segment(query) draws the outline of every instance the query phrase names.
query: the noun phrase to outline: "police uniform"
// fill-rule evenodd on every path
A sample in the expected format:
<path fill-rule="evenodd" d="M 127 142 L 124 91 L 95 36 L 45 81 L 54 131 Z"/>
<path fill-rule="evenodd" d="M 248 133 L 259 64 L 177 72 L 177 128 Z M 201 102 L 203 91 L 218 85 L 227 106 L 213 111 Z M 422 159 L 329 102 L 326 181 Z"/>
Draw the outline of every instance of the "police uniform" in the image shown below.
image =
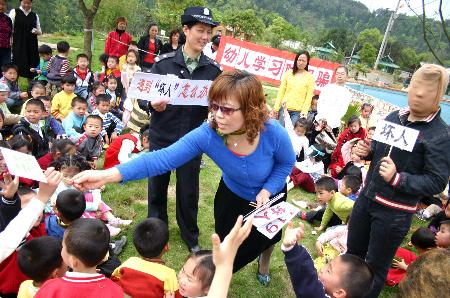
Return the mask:
<path fill-rule="evenodd" d="M 207 119 L 208 107 L 204 106 L 181 106 L 168 104 L 163 112 L 158 112 L 149 107 L 152 114 L 149 128 L 150 150 L 157 150 L 168 146 L 174 143 L 190 131 L 198 127 Z M 176 217 L 182 237 L 190 249 L 197 249 L 199 230 L 197 224 L 199 189 L 199 176 L 201 156 L 199 156 L 176 169 Z M 161 55 L 155 59 L 155 63 L 151 70 L 151 73 L 176 76 L 183 79 L 196 80 L 214 80 L 222 71 L 222 67 L 215 61 L 200 53 L 199 57 L 194 62 L 183 53 L 183 47 L 179 47 L 177 51 Z M 167 191 L 170 180 L 170 171 L 165 174 L 149 178 L 148 189 L 148 216 L 159 218 L 168 223 L 167 209 Z M 183 24 L 194 22 L 199 22 L 214 26 L 218 24 L 212 21 L 212 16 L 209 9 L 202 7 L 188 7 L 181 18 Z M 196 67 L 192 69 L 192 63 L 197 63 Z"/>

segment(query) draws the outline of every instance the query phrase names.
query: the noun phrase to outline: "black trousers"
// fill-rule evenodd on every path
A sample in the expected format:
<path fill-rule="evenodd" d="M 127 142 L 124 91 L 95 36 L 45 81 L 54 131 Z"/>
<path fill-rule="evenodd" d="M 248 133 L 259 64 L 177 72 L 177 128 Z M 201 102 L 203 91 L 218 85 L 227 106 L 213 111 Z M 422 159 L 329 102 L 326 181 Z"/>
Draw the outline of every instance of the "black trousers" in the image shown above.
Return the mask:
<path fill-rule="evenodd" d="M 197 223 L 199 192 L 199 178 L 201 155 L 176 169 L 176 219 L 180 229 L 181 237 L 190 249 L 198 244 L 199 229 Z M 167 204 L 167 195 L 171 172 L 165 174 L 149 178 L 148 189 L 148 217 L 156 217 L 168 223 Z"/>

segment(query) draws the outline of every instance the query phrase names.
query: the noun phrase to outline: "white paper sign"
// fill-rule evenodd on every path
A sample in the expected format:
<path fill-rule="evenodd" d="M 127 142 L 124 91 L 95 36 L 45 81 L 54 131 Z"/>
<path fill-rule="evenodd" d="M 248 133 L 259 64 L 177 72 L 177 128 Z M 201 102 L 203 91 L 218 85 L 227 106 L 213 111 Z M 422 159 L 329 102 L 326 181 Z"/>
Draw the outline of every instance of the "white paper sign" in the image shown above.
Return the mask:
<path fill-rule="evenodd" d="M 267 224 L 277 219 L 285 216 L 286 214 L 286 208 L 282 203 L 285 203 L 283 202 L 281 203 L 273 206 L 258 213 L 254 216 L 253 220 L 253 224 L 255 227 L 259 227 Z"/>
<path fill-rule="evenodd" d="M 413 149 L 419 133 L 419 131 L 383 120 L 379 120 L 373 138 L 375 140 L 392 146 L 398 148 L 411 152 Z"/>
<path fill-rule="evenodd" d="M 274 220 L 258 227 L 257 230 L 271 240 L 278 232 L 280 232 L 282 229 L 300 210 L 296 207 L 289 203 L 285 202 L 282 202 L 270 208 L 271 209 L 277 206 L 276 213 L 282 216 Z M 253 224 L 255 225 L 255 219 Z"/>
<path fill-rule="evenodd" d="M 134 74 L 127 97 L 140 99 L 149 101 L 162 98 L 169 99 L 169 104 L 176 105 L 188 105 L 207 106 L 208 104 L 207 100 L 209 91 L 212 81 L 206 80 L 193 80 L 181 79 L 172 75 L 162 75 L 138 72 Z"/>
<path fill-rule="evenodd" d="M 12 175 L 30 179 L 37 181 L 45 182 L 46 184 L 47 180 L 46 177 L 34 156 L 5 148 L 0 148 L 2 154 L 7 166 L 8 170 Z"/>

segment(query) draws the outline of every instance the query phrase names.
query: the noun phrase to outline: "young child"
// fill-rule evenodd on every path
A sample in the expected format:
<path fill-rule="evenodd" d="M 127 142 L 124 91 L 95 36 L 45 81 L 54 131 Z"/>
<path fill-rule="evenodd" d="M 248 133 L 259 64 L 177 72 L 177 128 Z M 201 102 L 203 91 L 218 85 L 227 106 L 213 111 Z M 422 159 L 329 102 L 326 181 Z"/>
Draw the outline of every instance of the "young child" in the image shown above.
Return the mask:
<path fill-rule="evenodd" d="M 105 94 L 106 90 L 105 86 L 99 81 L 95 81 L 92 85 L 92 91 L 89 96 L 88 101 L 89 106 L 88 107 L 88 113 L 91 114 L 97 107 L 96 100 L 97 96 L 101 94 Z"/>
<path fill-rule="evenodd" d="M 3 82 L 0 82 L 0 109 L 2 110 L 3 114 L 4 122 L 3 120 L 4 125 L 12 125 L 17 124 L 20 120 L 20 115 L 14 114 L 11 113 L 6 102 L 8 98 L 9 94 L 9 89 L 8 85 Z"/>
<path fill-rule="evenodd" d="M 284 118 L 284 125 L 287 131 L 292 143 L 295 152 L 297 157 L 297 161 L 301 161 L 305 159 L 304 157 L 306 157 L 305 153 L 309 146 L 309 140 L 305 135 L 307 131 L 307 123 L 305 118 L 301 118 L 296 121 L 295 125 L 293 125 L 289 114 L 287 109 L 286 104 L 283 104 L 284 114 L 283 112 Z"/>
<path fill-rule="evenodd" d="M 46 86 L 48 82 L 47 77 L 48 72 L 47 70 L 47 66 L 49 62 L 52 57 L 52 49 L 49 45 L 44 44 L 40 46 L 39 45 L 38 51 L 40 58 L 40 60 L 39 65 L 34 68 L 30 68 L 30 72 L 35 73 L 38 75 L 34 78 L 34 81 Z"/>
<path fill-rule="evenodd" d="M 69 75 L 71 76 L 66 76 L 61 78 L 62 91 L 59 92 L 53 97 L 52 102 L 51 114 L 58 120 L 63 121 L 66 116 L 71 112 L 72 108 L 71 103 L 72 105 L 72 101 L 77 95 L 74 93 L 76 81 L 76 77 Z"/>
<path fill-rule="evenodd" d="M 341 150 L 343 145 L 347 142 L 355 138 L 365 139 L 366 135 L 365 129 L 361 127 L 361 122 L 357 116 L 351 116 L 348 121 L 347 124 L 348 127 L 341 133 L 338 139 L 337 145 L 331 157 L 331 162 L 329 168 L 330 173 L 335 179 L 340 172 L 341 172 L 345 165 L 343 159 Z"/>
<path fill-rule="evenodd" d="M 63 241 L 61 254 L 64 262 L 74 271 L 68 272 L 63 277 L 49 280 L 43 284 L 35 296 L 36 298 L 57 297 L 73 298 L 78 297 L 96 297 L 123 298 L 124 294 L 121 288 L 102 274 L 97 273 L 96 266 L 103 262 L 107 258 L 110 238 L 108 230 L 104 224 L 99 220 L 95 219 L 78 219 L 71 224 L 65 231 Z"/>
<path fill-rule="evenodd" d="M 89 68 L 89 60 L 87 55 L 83 53 L 77 55 L 76 60 L 77 58 L 77 64 L 76 68 L 72 72 L 73 76 L 77 79 L 76 83 L 75 94 L 87 100 L 92 84 L 94 83 L 94 75 Z"/>
<path fill-rule="evenodd" d="M 21 118 L 19 124 L 15 125 L 13 129 L 13 135 L 21 134 L 29 137 L 32 141 L 33 147 L 32 155 L 39 158 L 48 153 L 49 149 L 49 141 L 47 132 L 43 130 L 43 127 L 40 122 L 45 109 L 44 105 L 42 101 L 37 99 L 30 99 L 25 106 L 25 117 Z"/>
<path fill-rule="evenodd" d="M 110 98 L 110 108 L 111 112 L 119 118 L 122 118 L 122 114 L 123 114 L 121 107 L 121 94 L 118 88 L 118 81 L 116 77 L 112 75 L 108 75 L 105 79 L 104 83 L 106 88 L 106 93 Z"/>
<path fill-rule="evenodd" d="M 310 109 L 306 117 L 308 128 L 307 130 L 313 130 L 314 126 L 314 120 L 317 114 L 317 104 L 319 97 L 319 95 L 313 95 L 311 100 L 311 104 Z"/>
<path fill-rule="evenodd" d="M 361 169 L 362 177 L 362 183 L 364 187 L 367 174 L 367 170 L 364 162 L 361 157 L 357 154 L 355 148 L 356 144 L 359 140 L 359 138 L 354 138 L 343 145 L 341 150 L 342 152 L 342 159 L 345 166 L 342 169 L 336 176 L 337 179 L 341 179 L 347 174 L 346 171 L 350 166 L 355 166 Z"/>
<path fill-rule="evenodd" d="M 109 96 L 105 94 L 98 95 L 96 100 L 97 108 L 92 114 L 100 116 L 103 120 L 102 136 L 103 136 L 106 144 L 110 144 L 112 142 L 121 134 L 124 127 L 123 122 L 112 113 L 110 112 L 110 108 L 111 104 Z"/>
<path fill-rule="evenodd" d="M 178 283 L 176 273 L 174 270 L 165 266 L 162 257 L 169 249 L 169 232 L 167 224 L 158 218 L 148 218 L 137 225 L 133 233 L 133 243 L 141 258 L 135 257 L 131 257 L 120 266 L 113 272 L 112 278 L 117 284 L 121 286 L 126 295 L 137 298 L 142 297 L 162 297 L 169 292 L 175 293 L 175 297 L 181 297 L 178 291 Z"/>
<path fill-rule="evenodd" d="M 436 234 L 435 241 L 437 247 L 443 248 L 447 249 L 450 248 L 450 220 L 446 220 L 442 222 L 441 222 L 439 230 Z"/>
<path fill-rule="evenodd" d="M 178 275 L 179 293 L 184 297 L 207 297 L 216 269 L 213 260 L 212 252 L 209 250 L 201 250 L 190 255 L 183 266 Z"/>
<path fill-rule="evenodd" d="M 361 180 L 358 176 L 352 175 L 347 175 L 345 176 L 344 176 L 340 183 L 339 192 L 346 197 L 352 200 L 352 201 L 356 201 L 357 197 L 357 193 L 358 193 L 361 187 Z"/>
<path fill-rule="evenodd" d="M 141 129 L 141 133 L 139 134 L 135 132 L 128 134 L 122 135 L 115 139 L 110 145 L 106 151 L 103 165 L 104 169 L 107 169 L 115 166 L 119 164 L 124 163 L 135 157 L 139 156 L 139 153 L 145 150 L 149 149 L 150 142 L 149 141 L 149 134 L 148 125 Z"/>
<path fill-rule="evenodd" d="M 37 99 L 38 97 L 45 96 L 47 95 L 45 86 L 39 83 L 35 83 L 31 88 L 30 95 L 31 96 L 30 99 L 32 98 Z M 20 115 L 23 116 L 25 115 L 25 105 L 26 103 L 29 99 L 23 103 L 25 104 L 21 106 L 23 107 L 22 108 L 20 112 Z"/>
<path fill-rule="evenodd" d="M 113 76 L 117 79 L 117 95 L 121 95 L 123 90 L 123 86 L 121 82 L 121 72 L 118 67 L 119 67 L 119 58 L 115 56 L 109 56 L 107 60 L 105 71 L 100 75 L 99 80 L 105 84 L 107 84 L 106 79 L 108 77 L 112 75 Z"/>
<path fill-rule="evenodd" d="M 81 217 L 86 208 L 86 204 L 85 199 L 83 193 L 77 190 L 73 189 L 68 189 L 60 192 L 57 197 L 54 210 L 56 214 L 52 214 L 45 219 L 46 232 L 50 236 L 52 236 L 62 240 L 66 228 L 71 225 L 72 222 Z"/>
<path fill-rule="evenodd" d="M 46 170 L 52 162 L 67 154 L 67 155 L 71 156 L 75 155 L 76 151 L 76 147 L 70 140 L 66 139 L 57 139 L 52 142 L 52 147 L 50 148 L 50 152 L 38 159 L 38 162 L 41 168 L 41 169 Z"/>
<path fill-rule="evenodd" d="M 312 145 L 306 150 L 305 154 L 308 158 L 301 162 L 296 162 L 296 163 L 289 177 L 292 181 L 288 183 L 288 189 L 295 187 L 299 187 L 308 192 L 315 193 L 314 184 L 324 173 L 324 166 L 322 160 L 325 155 L 324 148 L 318 145 Z"/>
<path fill-rule="evenodd" d="M 72 110 L 62 122 L 63 129 L 64 129 L 68 138 L 74 143 L 78 142 L 84 131 L 83 127 L 87 117 L 86 113 L 88 106 L 87 102 L 84 98 L 76 96 L 78 97 L 74 97 L 71 104 Z"/>
<path fill-rule="evenodd" d="M 97 115 L 89 115 L 86 120 L 83 126 L 85 132 L 81 135 L 76 144 L 78 153 L 85 158 L 90 165 L 91 169 L 97 169 L 97 162 L 100 155 L 102 151 L 103 143 L 101 134 L 103 121 L 101 117 Z"/>
<path fill-rule="evenodd" d="M 119 57 L 119 70 L 123 71 L 123 68 L 126 63 L 127 63 L 127 54 L 126 54 Z M 132 41 L 129 43 L 128 50 L 133 50 L 137 52 L 138 54 L 138 45 L 136 41 Z M 139 55 L 138 55 L 136 60 L 136 64 L 139 64 Z"/>
<path fill-rule="evenodd" d="M 128 89 L 135 73 L 141 71 L 141 69 L 138 65 L 139 54 L 138 54 L 137 50 L 129 49 L 126 55 L 126 63 L 122 66 L 121 71 L 121 81 L 125 89 L 125 94 L 128 94 Z"/>
<path fill-rule="evenodd" d="M 354 202 L 340 193 L 337 188 L 334 180 L 330 177 L 325 176 L 316 181 L 315 186 L 316 195 L 319 203 L 322 205 L 328 204 L 323 215 L 321 223 L 319 227 L 315 228 L 318 232 L 319 231 L 325 230 L 329 223 L 333 213 L 339 217 L 343 223 L 346 223 L 351 212 L 353 208 Z"/>
<path fill-rule="evenodd" d="M 319 236 L 315 244 L 316 249 L 318 256 L 314 261 L 314 266 L 318 272 L 332 260 L 338 256 L 338 255 L 346 253 L 347 249 L 348 225 L 337 225 L 329 228 L 323 233 Z"/>
<path fill-rule="evenodd" d="M 51 114 L 51 101 L 49 97 L 47 96 L 40 96 L 35 99 L 41 100 L 44 104 L 45 110 L 43 114 L 43 119 L 42 117 L 41 122 L 51 141 L 52 140 L 63 137 L 66 134 L 60 122 L 55 119 Z"/>
<path fill-rule="evenodd" d="M 392 266 L 388 273 L 386 280 L 386 284 L 390 286 L 394 286 L 398 284 L 406 275 L 406 271 L 409 265 L 417 259 L 417 255 L 411 251 L 400 247 L 398 248 L 393 261 Z M 420 256 L 431 249 L 436 247 L 435 238 L 435 234 L 430 230 L 424 227 L 420 227 L 412 234 L 411 238 L 411 242 L 418 252 Z"/>
<path fill-rule="evenodd" d="M 48 63 L 46 68 L 47 72 L 47 78 L 48 82 L 47 87 L 48 92 L 52 97 L 58 92 L 59 92 L 63 83 L 62 78 L 66 77 L 70 72 L 70 66 L 69 62 L 68 57 L 70 50 L 70 46 L 68 42 L 64 41 L 57 42 L 57 55 L 51 57 Z"/>
<path fill-rule="evenodd" d="M 82 216 L 90 218 L 94 212 L 95 217 L 107 222 L 107 226 L 112 236 L 119 234 L 121 230 L 119 227 L 129 225 L 133 222 L 130 220 L 125 220 L 115 216 L 112 213 L 112 209 L 101 200 L 101 195 L 99 190 L 92 190 L 84 193 L 84 197 L 86 202 L 86 206 L 90 209 L 85 211 Z M 46 207 L 46 213 L 52 212 L 51 207 L 55 203 L 57 195 L 64 190 L 75 188 L 71 185 L 67 183 L 72 177 L 81 172 L 90 169 L 89 165 L 82 156 L 76 154 L 72 156 L 66 155 L 61 157 L 50 165 L 54 167 L 62 173 L 66 179 L 59 184 L 49 203 Z"/>
<path fill-rule="evenodd" d="M 285 262 L 289 273 L 296 297 L 363 297 L 372 286 L 374 276 L 372 270 L 365 261 L 356 256 L 347 254 L 340 255 L 331 261 L 317 273 L 310 255 L 304 247 L 296 243 L 303 238 L 304 234 L 303 224 L 301 222 L 299 227 L 294 229 L 293 223 L 291 221 L 286 230 L 281 248 L 285 256 Z"/>
<path fill-rule="evenodd" d="M 3 75 L 0 79 L 0 83 L 3 83 L 7 85 L 9 89 L 9 94 L 6 103 L 9 109 L 14 109 L 19 108 L 23 104 L 23 100 L 26 100 L 28 96 L 27 92 L 21 92 L 19 88 L 18 81 L 18 68 L 15 64 L 9 63 L 2 66 L 2 75 Z"/>
<path fill-rule="evenodd" d="M 67 270 L 67 266 L 64 262 L 61 256 L 62 245 L 61 240 L 48 236 L 44 236 L 42 237 L 33 239 L 22 246 L 18 253 L 18 264 L 21 271 L 31 279 L 22 282 L 19 289 L 18 297 L 23 298 L 30 298 L 34 297 L 39 289 L 45 281 L 63 276 Z"/>
<path fill-rule="evenodd" d="M 370 127 L 374 127 L 375 125 L 375 121 L 370 117 L 372 113 L 374 108 L 371 104 L 367 103 L 363 103 L 361 106 L 360 111 L 361 115 L 359 117 L 361 123 L 361 127 L 365 129 L 367 131 Z"/>
<path fill-rule="evenodd" d="M 433 232 L 437 233 L 441 224 L 443 221 L 450 220 L 450 200 L 448 200 L 446 204 L 443 206 L 443 210 L 442 210 L 435 215 L 432 219 L 428 226 L 428 228 L 432 230 Z M 424 212 L 426 214 L 421 214 L 424 215 L 428 215 Z"/>

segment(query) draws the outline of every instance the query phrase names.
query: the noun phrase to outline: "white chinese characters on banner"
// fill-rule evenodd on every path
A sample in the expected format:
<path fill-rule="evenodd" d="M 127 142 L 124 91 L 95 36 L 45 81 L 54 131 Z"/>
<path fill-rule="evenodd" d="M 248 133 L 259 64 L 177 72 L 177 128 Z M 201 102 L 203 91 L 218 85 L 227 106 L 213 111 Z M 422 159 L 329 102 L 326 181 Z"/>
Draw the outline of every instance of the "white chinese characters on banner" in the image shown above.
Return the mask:
<path fill-rule="evenodd" d="M 279 232 L 282 230 L 283 226 L 289 222 L 299 211 L 299 209 L 291 204 L 284 202 L 280 203 L 260 212 L 254 216 L 253 223 L 257 230 L 268 238 L 271 239 Z"/>
<path fill-rule="evenodd" d="M 209 91 L 212 81 L 202 80 L 189 80 L 183 79 L 173 76 L 167 76 L 155 74 L 138 72 L 134 76 L 130 86 L 128 96 L 131 98 L 135 98 L 149 101 L 162 98 L 169 99 L 169 104 L 176 105 L 190 105 L 207 106 L 208 104 L 207 100 Z"/>
<path fill-rule="evenodd" d="M 47 180 L 44 174 L 35 157 L 31 155 L 12 150 L 5 148 L 1 148 L 1 152 L 6 163 L 9 172 L 13 175 L 34 180 L 36 181 L 47 182 Z"/>
<path fill-rule="evenodd" d="M 411 152 L 413 149 L 420 131 L 410 128 L 406 127 L 383 120 L 380 120 L 377 125 L 373 138 L 375 140 L 392 146 L 397 148 Z"/>
<path fill-rule="evenodd" d="M 250 73 L 274 80 L 281 80 L 282 75 L 287 71 L 293 68 L 294 60 L 285 59 L 280 57 L 271 55 L 241 46 L 228 43 L 225 46 L 222 58 L 219 64 L 237 69 L 244 70 Z M 309 71 L 314 77 L 317 89 L 321 90 L 327 84 L 331 83 L 334 71 L 331 69 L 309 65 Z"/>

